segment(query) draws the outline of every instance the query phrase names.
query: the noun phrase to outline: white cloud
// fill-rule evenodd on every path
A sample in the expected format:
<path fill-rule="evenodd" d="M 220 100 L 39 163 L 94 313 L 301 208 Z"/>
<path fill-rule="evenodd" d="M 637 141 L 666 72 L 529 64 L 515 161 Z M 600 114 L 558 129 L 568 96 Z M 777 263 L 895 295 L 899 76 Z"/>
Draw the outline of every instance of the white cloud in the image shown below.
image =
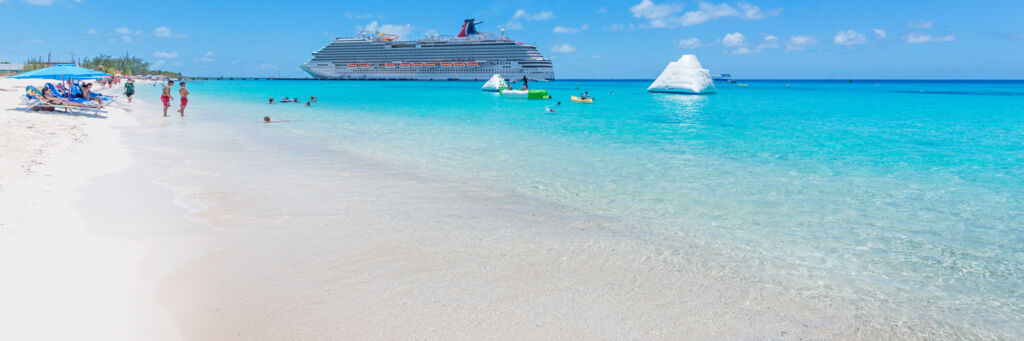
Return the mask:
<path fill-rule="evenodd" d="M 730 52 L 732 54 L 749 54 L 758 53 L 761 51 L 757 50 L 752 50 L 746 47 L 740 47 Z"/>
<path fill-rule="evenodd" d="M 786 51 L 800 50 L 804 50 L 809 46 L 815 45 L 819 43 L 816 38 L 808 35 L 792 36 L 787 44 Z"/>
<path fill-rule="evenodd" d="M 678 41 L 677 44 L 678 47 L 691 49 L 696 48 L 703 46 L 701 42 L 698 38 L 694 37 L 690 37 L 688 38 L 684 38 Z"/>
<path fill-rule="evenodd" d="M 26 3 L 31 5 L 42 6 L 49 6 L 53 4 L 54 4 L 54 0 L 22 0 Z"/>
<path fill-rule="evenodd" d="M 189 36 L 182 34 L 173 32 L 169 27 L 165 26 L 161 26 L 154 29 L 153 35 L 157 37 L 168 38 L 185 38 Z"/>
<path fill-rule="evenodd" d="M 164 66 L 166 62 L 163 60 L 157 60 L 157 61 L 152 63 L 150 67 L 157 68 Z"/>
<path fill-rule="evenodd" d="M 169 59 L 178 57 L 178 52 L 176 51 L 169 52 L 161 51 L 157 51 L 155 52 L 154 53 L 154 57 L 159 58 L 167 58 Z"/>
<path fill-rule="evenodd" d="M 682 10 L 682 6 L 670 3 L 657 4 L 650 0 L 641 0 L 641 2 L 631 7 L 630 11 L 634 17 L 648 20 L 647 26 L 656 28 L 680 26 L 693 26 L 715 19 L 727 17 L 737 17 L 747 20 L 756 20 L 778 15 L 783 9 L 776 9 L 764 11 L 758 7 L 746 2 L 738 2 L 735 8 L 726 3 L 699 2 L 697 10 L 690 11 L 677 15 Z"/>
<path fill-rule="evenodd" d="M 551 52 L 566 53 L 575 52 L 576 50 L 577 49 L 569 44 L 556 44 L 551 47 Z"/>
<path fill-rule="evenodd" d="M 595 59 L 599 59 L 602 57 L 599 55 L 592 55 L 592 57 L 590 58 Z"/>
<path fill-rule="evenodd" d="M 876 35 L 879 39 L 887 39 L 887 34 L 885 30 L 877 28 L 873 28 L 873 30 Z"/>
<path fill-rule="evenodd" d="M 206 62 L 211 62 L 215 60 L 214 57 L 214 53 L 211 51 L 207 51 L 203 56 L 198 59 L 199 61 Z"/>
<path fill-rule="evenodd" d="M 929 20 L 921 20 L 917 21 L 912 21 L 907 23 L 907 27 L 911 28 L 926 29 L 930 28 L 933 26 L 934 22 Z"/>
<path fill-rule="evenodd" d="M 643 0 L 638 4 L 629 8 L 634 17 L 639 18 L 647 19 L 651 27 L 667 27 L 668 25 L 667 20 L 671 20 L 673 14 L 681 10 L 683 6 L 668 3 L 662 4 L 656 4 L 650 0 Z"/>
<path fill-rule="evenodd" d="M 722 39 L 722 44 L 727 47 L 738 47 L 744 44 L 745 39 L 744 35 L 738 32 L 733 32 L 735 33 L 730 33 L 725 35 Z"/>
<path fill-rule="evenodd" d="M 584 30 L 587 30 L 589 27 L 586 23 L 579 28 L 568 27 L 558 26 L 554 27 L 553 30 L 554 33 L 577 33 Z"/>
<path fill-rule="evenodd" d="M 98 35 L 98 31 L 95 29 L 90 29 L 85 32 L 88 35 Z"/>
<path fill-rule="evenodd" d="M 737 5 L 742 13 L 741 14 L 742 18 L 749 20 L 755 20 L 762 19 L 767 17 L 776 16 L 780 14 L 782 10 L 781 8 L 767 11 L 763 11 L 758 7 L 746 2 L 738 2 Z"/>
<path fill-rule="evenodd" d="M 546 20 L 554 18 L 555 14 L 551 11 L 543 11 L 538 13 L 532 14 L 528 13 L 525 9 L 519 9 L 514 13 L 513 19 L 536 20 Z"/>
<path fill-rule="evenodd" d="M 523 29 L 523 28 L 522 24 L 518 21 L 513 20 L 508 22 L 505 26 L 506 30 L 519 30 Z"/>
<path fill-rule="evenodd" d="M 683 26 L 688 26 L 697 25 L 708 21 L 714 19 L 731 16 L 735 16 L 740 15 L 738 11 L 727 4 L 724 3 L 716 5 L 712 3 L 702 2 L 698 4 L 699 9 L 696 11 L 691 11 L 687 12 L 681 17 L 680 21 Z"/>
<path fill-rule="evenodd" d="M 906 43 L 911 44 L 917 44 L 935 42 L 952 42 L 956 40 L 954 35 L 939 36 L 935 36 L 913 32 L 910 32 L 906 37 Z"/>
<path fill-rule="evenodd" d="M 855 30 L 842 30 L 837 32 L 833 39 L 835 44 L 844 45 L 854 45 L 863 44 L 867 42 L 867 38 L 864 34 L 856 32 Z"/>
<path fill-rule="evenodd" d="M 605 7 L 602 7 L 597 10 L 597 13 L 607 13 L 608 11 L 609 10 Z"/>
<path fill-rule="evenodd" d="M 779 47 L 779 38 L 776 36 L 772 35 L 768 35 L 766 36 L 765 36 L 762 42 L 758 47 L 758 49 L 769 48 L 775 48 Z"/>
<path fill-rule="evenodd" d="M 138 41 L 131 36 L 126 36 L 128 35 L 120 37 L 123 39 L 121 40 L 125 42 L 126 43 L 130 43 L 135 42 Z"/>
<path fill-rule="evenodd" d="M 131 35 L 135 33 L 136 32 L 126 27 L 119 27 L 114 30 L 114 33 L 120 35 Z"/>
<path fill-rule="evenodd" d="M 257 68 L 267 70 L 271 69 L 275 69 L 278 67 L 275 65 L 267 63 L 261 65 Z"/>
<path fill-rule="evenodd" d="M 376 32 L 401 36 L 411 36 L 414 29 L 411 24 L 401 25 L 385 24 L 381 25 L 376 20 L 364 26 L 356 26 L 357 31 Z"/>

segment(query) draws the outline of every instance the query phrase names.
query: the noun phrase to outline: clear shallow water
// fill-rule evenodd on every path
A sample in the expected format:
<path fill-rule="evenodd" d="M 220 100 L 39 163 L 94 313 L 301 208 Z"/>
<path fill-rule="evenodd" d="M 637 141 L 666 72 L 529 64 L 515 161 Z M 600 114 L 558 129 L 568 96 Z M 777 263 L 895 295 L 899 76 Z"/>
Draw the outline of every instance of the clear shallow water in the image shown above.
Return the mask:
<path fill-rule="evenodd" d="M 809 82 L 749 81 L 750 86 L 720 85 L 718 95 L 696 96 L 645 93 L 647 82 L 565 81 L 534 84 L 552 91 L 553 101 L 508 100 L 477 90 L 480 84 L 468 82 L 207 81 L 190 83 L 193 107 L 202 114 L 194 119 L 233 124 L 256 122 L 264 115 L 296 122 L 273 126 L 321 143 L 368 155 L 416 164 L 508 186 L 520 191 L 633 222 L 638 237 L 698 245 L 709 251 L 710 258 L 816 300 L 891 321 L 911 320 L 939 329 L 962 329 L 986 335 L 1014 338 L 1024 334 L 1024 167 L 1024 82 Z M 310 109 L 298 104 L 266 104 L 267 97 L 307 97 L 313 94 L 322 99 Z M 573 104 L 568 97 L 577 93 L 577 85 L 597 98 L 594 104 Z"/>

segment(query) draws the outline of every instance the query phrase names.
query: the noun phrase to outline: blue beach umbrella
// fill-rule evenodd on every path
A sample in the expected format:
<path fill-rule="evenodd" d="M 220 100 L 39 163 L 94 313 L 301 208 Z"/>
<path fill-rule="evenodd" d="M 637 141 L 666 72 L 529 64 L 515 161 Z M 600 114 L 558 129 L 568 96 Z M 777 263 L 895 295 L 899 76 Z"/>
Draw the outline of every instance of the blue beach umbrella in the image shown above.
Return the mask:
<path fill-rule="evenodd" d="M 62 80 L 71 78 L 76 79 L 97 79 L 106 76 L 110 76 L 109 74 L 85 68 L 70 64 L 60 64 L 42 69 L 30 71 L 13 76 L 10 78 L 21 79 L 29 78 Z"/>
<path fill-rule="evenodd" d="M 106 76 L 110 76 L 109 74 L 81 67 L 71 64 L 60 64 L 37 70 L 30 71 L 13 76 L 10 78 L 21 79 L 33 78 L 36 79 L 50 79 L 63 81 L 66 79 L 73 84 L 73 79 L 85 80 L 102 78 Z M 70 98 L 72 91 L 68 90 L 68 98 Z M 68 88 L 74 88 L 72 86 Z"/>

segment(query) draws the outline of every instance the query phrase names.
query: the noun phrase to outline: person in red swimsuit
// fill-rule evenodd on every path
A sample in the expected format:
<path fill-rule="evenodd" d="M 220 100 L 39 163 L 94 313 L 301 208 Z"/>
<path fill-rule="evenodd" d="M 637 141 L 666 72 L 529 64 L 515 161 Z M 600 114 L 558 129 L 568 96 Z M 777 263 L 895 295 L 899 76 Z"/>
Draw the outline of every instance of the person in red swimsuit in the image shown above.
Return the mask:
<path fill-rule="evenodd" d="M 170 95 L 171 86 L 173 86 L 174 80 L 169 80 L 167 84 L 163 87 L 162 91 L 161 100 L 163 103 L 163 116 L 167 117 L 167 110 L 170 106 L 170 102 L 173 98 Z"/>
<path fill-rule="evenodd" d="M 178 111 L 183 118 L 185 108 L 188 102 L 187 96 L 191 93 L 185 88 L 185 82 L 181 81 L 180 83 L 179 95 L 180 93 L 180 108 Z"/>

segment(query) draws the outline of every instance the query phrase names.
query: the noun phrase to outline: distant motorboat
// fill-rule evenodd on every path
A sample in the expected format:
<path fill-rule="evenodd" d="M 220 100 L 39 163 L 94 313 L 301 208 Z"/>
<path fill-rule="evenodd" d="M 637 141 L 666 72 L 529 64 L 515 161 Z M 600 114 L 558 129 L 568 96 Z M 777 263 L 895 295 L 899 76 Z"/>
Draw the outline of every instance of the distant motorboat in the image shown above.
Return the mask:
<path fill-rule="evenodd" d="M 659 92 L 682 93 L 698 94 L 713 93 L 716 91 L 710 72 L 702 66 L 696 56 L 691 54 L 685 54 L 676 61 L 669 63 L 664 70 L 650 86 L 648 92 Z"/>

